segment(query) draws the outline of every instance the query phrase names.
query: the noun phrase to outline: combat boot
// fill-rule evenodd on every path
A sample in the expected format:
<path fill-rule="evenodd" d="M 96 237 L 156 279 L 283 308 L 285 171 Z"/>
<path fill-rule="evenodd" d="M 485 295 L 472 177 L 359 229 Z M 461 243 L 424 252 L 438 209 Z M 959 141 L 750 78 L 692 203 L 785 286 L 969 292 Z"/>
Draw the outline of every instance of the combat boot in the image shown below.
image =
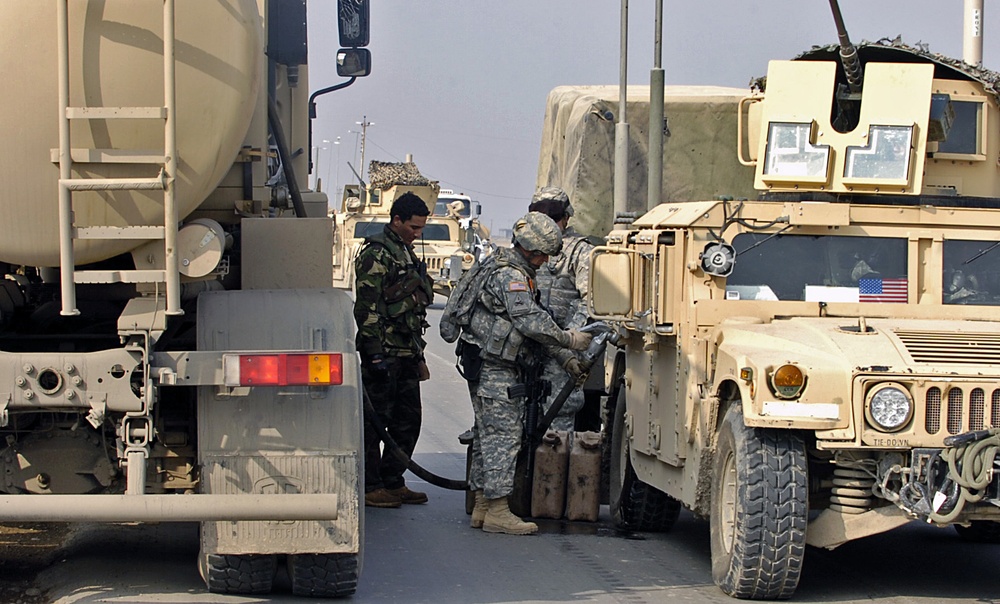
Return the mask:
<path fill-rule="evenodd" d="M 536 524 L 531 522 L 526 522 L 514 515 L 509 509 L 507 496 L 500 498 L 487 500 L 487 510 L 483 522 L 482 530 L 486 532 L 519 535 L 528 535 L 537 532 L 538 528 Z"/>
<path fill-rule="evenodd" d="M 483 490 L 474 491 L 475 500 L 475 504 L 471 514 L 470 527 L 478 529 L 483 527 L 484 521 L 487 511 L 487 502 Z"/>

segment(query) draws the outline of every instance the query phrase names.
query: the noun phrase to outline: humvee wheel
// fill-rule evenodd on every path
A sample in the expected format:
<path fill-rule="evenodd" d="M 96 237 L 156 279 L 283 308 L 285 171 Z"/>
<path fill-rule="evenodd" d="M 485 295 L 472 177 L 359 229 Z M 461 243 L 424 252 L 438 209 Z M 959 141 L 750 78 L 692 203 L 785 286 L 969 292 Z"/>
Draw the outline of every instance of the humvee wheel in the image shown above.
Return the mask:
<path fill-rule="evenodd" d="M 625 409 L 625 390 L 620 388 L 614 416 L 610 465 L 610 510 L 614 524 L 619 528 L 629 530 L 655 532 L 667 532 L 677 520 L 680 510 L 680 502 L 657 489 L 641 481 L 636 475 L 629 458 L 629 441 L 625 431 L 624 421 Z"/>
<path fill-rule="evenodd" d="M 278 561 L 274 555 L 237 555 L 199 554 L 199 571 L 209 590 L 215 593 L 246 594 L 264 594 L 271 592 Z"/>
<path fill-rule="evenodd" d="M 970 526 L 954 525 L 955 530 L 961 539 L 970 542 L 995 544 L 1000 542 L 1000 523 L 991 521 L 971 521 Z"/>
<path fill-rule="evenodd" d="M 808 514 L 807 495 L 807 463 L 803 441 L 791 432 L 751 428 L 744 425 L 741 405 L 737 401 L 729 409 L 720 427 L 712 481 L 712 497 L 710 514 L 712 570 L 714 582 L 728 595 L 744 599 L 786 599 L 792 596 L 799 580 L 804 554 Z"/>
<path fill-rule="evenodd" d="M 288 556 L 288 570 L 293 594 L 298 596 L 321 597 L 340 597 L 350 595 L 356 591 L 359 573 L 358 554 L 301 554 Z"/>

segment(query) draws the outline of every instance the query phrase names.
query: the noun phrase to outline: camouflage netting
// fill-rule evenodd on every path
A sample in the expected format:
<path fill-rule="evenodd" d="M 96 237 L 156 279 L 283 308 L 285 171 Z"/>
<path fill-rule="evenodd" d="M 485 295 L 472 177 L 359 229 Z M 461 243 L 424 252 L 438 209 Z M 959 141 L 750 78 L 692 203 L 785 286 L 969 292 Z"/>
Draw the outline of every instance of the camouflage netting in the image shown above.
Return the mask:
<path fill-rule="evenodd" d="M 938 66 L 934 77 L 945 79 L 967 79 L 979 82 L 1000 102 L 1000 74 L 979 66 L 970 65 L 961 60 L 929 51 L 928 45 L 920 42 L 912 46 L 904 43 L 898 35 L 895 39 L 883 38 L 875 42 L 863 41 L 856 46 L 862 66 L 870 60 L 876 60 L 882 62 L 916 62 L 929 61 Z M 828 60 L 839 61 L 840 46 L 836 44 L 824 46 L 815 46 L 810 50 L 799 55 L 795 60 Z M 838 78 L 842 77 L 842 72 L 838 71 Z"/>
<path fill-rule="evenodd" d="M 370 188 L 385 190 L 395 185 L 416 186 L 430 186 L 432 181 L 421 175 L 415 164 L 411 162 L 405 162 L 397 163 L 372 160 L 369 165 Z"/>

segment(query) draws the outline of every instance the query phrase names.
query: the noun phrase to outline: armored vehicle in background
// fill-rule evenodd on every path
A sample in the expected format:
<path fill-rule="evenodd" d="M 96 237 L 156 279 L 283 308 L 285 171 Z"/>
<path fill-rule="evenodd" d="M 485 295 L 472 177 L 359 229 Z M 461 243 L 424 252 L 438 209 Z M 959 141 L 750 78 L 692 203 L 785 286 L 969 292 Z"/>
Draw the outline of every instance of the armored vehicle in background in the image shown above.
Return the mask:
<path fill-rule="evenodd" d="M 201 521 L 199 567 L 210 590 L 234 593 L 268 593 L 280 559 L 287 567 L 294 594 L 336 597 L 356 590 L 363 540 L 361 388 L 350 298 L 330 285 L 332 234 L 323 194 L 299 191 L 297 175 L 304 176 L 309 134 L 305 0 L 204 2 L 194 0 L 73 2 L 56 0 L 0 4 L 0 21 L 6 26 L 0 61 L 7 85 L 18 92 L 1 99 L 2 165 L 18 176 L 0 182 L 0 450 L 0 519 L 7 521 L 127 522 Z M 368 75 L 367 1 L 341 2 L 342 48 L 337 57 L 339 74 L 353 78 Z"/>
<path fill-rule="evenodd" d="M 611 233 L 593 255 L 589 304 L 594 317 L 615 321 L 625 342 L 609 382 L 612 394 L 610 507 L 616 524 L 638 530 L 668 530 L 682 505 L 711 520 L 712 577 L 725 593 L 741 598 L 789 598 L 798 585 L 807 544 L 829 548 L 914 521 L 953 528 L 968 541 L 1000 542 L 1000 199 L 998 74 L 891 41 L 816 49 L 790 61 L 772 61 L 757 90 L 729 109 L 739 121 L 730 137 L 760 194 L 746 200 L 668 200 Z M 845 73 L 839 54 L 853 56 Z"/>
<path fill-rule="evenodd" d="M 335 287 L 354 290 L 354 261 L 365 238 L 379 232 L 389 223 L 392 204 L 397 198 L 408 192 L 414 193 L 424 201 L 431 213 L 420 238 L 414 242 L 414 252 L 426 265 L 428 274 L 433 278 L 435 293 L 447 296 L 463 272 L 472 266 L 475 259 L 474 242 L 470 242 L 466 220 L 452 214 L 442 216 L 434 213 L 440 189 L 438 183 L 423 177 L 413 162 L 396 163 L 371 161 L 369 169 L 371 183 L 367 186 L 351 184 L 345 186 L 340 211 L 334 214 L 333 283 Z"/>

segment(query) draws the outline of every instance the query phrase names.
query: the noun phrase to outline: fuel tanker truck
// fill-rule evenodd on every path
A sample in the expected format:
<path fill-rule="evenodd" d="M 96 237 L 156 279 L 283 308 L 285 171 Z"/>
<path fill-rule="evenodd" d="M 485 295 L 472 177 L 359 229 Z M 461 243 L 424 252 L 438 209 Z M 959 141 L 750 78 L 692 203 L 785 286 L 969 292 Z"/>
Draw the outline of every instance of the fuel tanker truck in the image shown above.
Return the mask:
<path fill-rule="evenodd" d="M 0 102 L 0 161 L 8 175 L 0 184 L 0 508 L 2 521 L 135 522 L 200 521 L 200 571 L 210 591 L 268 593 L 279 562 L 286 564 L 295 595 L 332 596 L 353 593 L 361 568 L 363 509 L 359 504 L 362 438 L 361 399 L 350 299 L 331 287 L 332 229 L 323 195 L 297 190 L 305 175 L 310 123 L 305 0 L 48 1 L 0 3 L 4 33 L 0 62 L 8 92 Z M 355 77 L 369 73 L 366 1 L 344 0 L 339 7 L 342 49 L 336 57 L 339 75 Z"/>
<path fill-rule="evenodd" d="M 795 593 L 809 546 L 831 548 L 913 522 L 950 529 L 971 544 L 1000 542 L 1000 103 L 1000 74 L 893 40 L 852 45 L 836 10 L 841 43 L 812 49 L 793 60 L 771 61 L 765 78 L 740 99 L 713 102 L 710 111 L 733 121 L 724 143 L 756 190 L 753 196 L 663 199 L 629 224 L 620 222 L 591 256 L 590 314 L 618 326 L 621 348 L 610 370 L 610 510 L 617 525 L 635 530 L 669 530 L 682 506 L 709 520 L 712 577 L 723 592 L 741 599 L 784 599 Z M 545 118 L 566 132 L 600 128 L 618 108 L 599 99 L 583 124 Z M 685 138 L 686 112 L 673 112 L 667 95 L 671 137 Z M 603 156 L 578 140 L 591 158 Z"/>

